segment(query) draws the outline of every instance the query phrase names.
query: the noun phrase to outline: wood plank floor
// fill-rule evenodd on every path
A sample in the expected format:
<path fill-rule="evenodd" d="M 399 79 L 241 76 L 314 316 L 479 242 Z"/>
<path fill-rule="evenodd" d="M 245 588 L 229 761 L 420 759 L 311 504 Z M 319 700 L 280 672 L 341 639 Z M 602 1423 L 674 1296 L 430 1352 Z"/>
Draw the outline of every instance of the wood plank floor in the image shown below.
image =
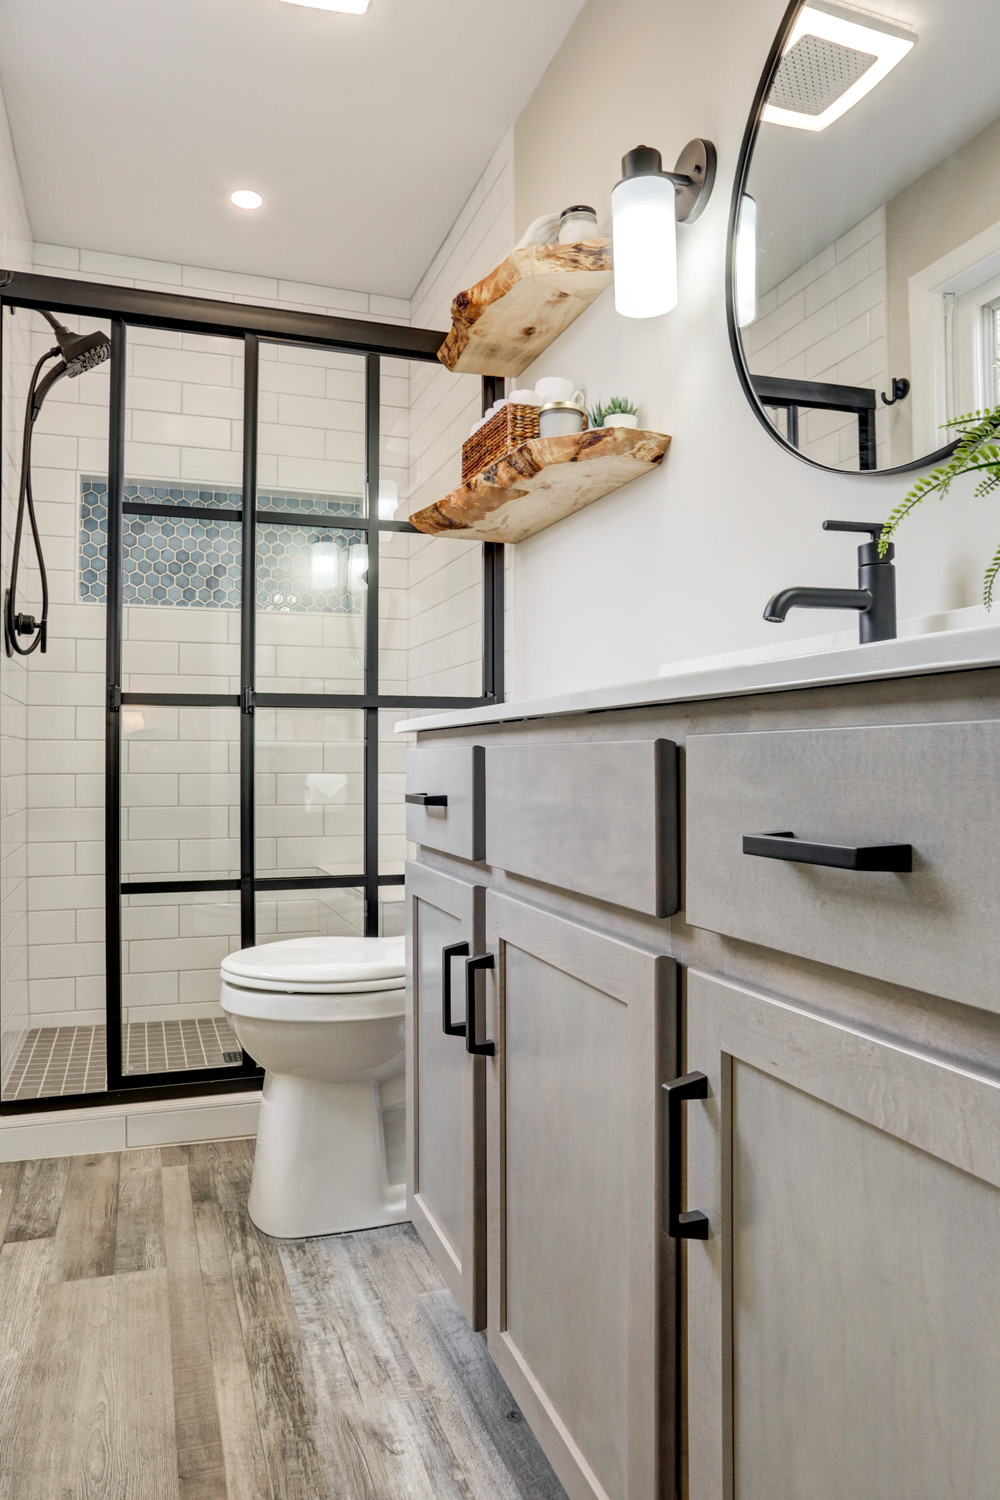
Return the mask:
<path fill-rule="evenodd" d="M 565 1500 L 565 1495 L 487 1355 L 483 1336 L 472 1333 L 409 1225 L 308 1241 L 278 1242 L 258 1233 L 245 1212 L 254 1143 L 237 1141 L 0 1166 L 0 1500 Z"/>

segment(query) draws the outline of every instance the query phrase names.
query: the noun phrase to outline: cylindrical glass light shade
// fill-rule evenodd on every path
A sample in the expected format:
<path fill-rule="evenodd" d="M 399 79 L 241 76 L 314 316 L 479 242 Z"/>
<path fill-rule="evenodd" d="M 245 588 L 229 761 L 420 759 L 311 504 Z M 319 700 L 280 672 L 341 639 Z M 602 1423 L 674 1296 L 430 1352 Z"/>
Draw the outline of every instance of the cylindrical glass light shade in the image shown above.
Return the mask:
<path fill-rule="evenodd" d="M 734 274 L 737 322 L 741 328 L 751 324 L 757 316 L 757 212 L 755 199 L 745 193 L 742 197 L 736 240 Z"/>
<path fill-rule="evenodd" d="M 615 186 L 612 197 L 615 304 L 619 314 L 633 318 L 649 318 L 663 315 L 676 307 L 678 298 L 677 278 L 675 187 L 669 179 L 659 175 L 641 174 L 624 178 Z"/>

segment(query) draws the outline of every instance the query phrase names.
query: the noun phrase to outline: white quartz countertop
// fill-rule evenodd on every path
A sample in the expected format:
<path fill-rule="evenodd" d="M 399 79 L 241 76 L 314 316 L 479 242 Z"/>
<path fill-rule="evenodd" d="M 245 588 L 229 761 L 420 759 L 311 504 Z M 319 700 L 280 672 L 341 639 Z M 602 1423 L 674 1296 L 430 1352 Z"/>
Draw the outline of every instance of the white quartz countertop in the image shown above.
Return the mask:
<path fill-rule="evenodd" d="M 1000 665 L 1000 620 L 984 624 L 985 610 L 972 609 L 930 619 L 901 622 L 899 637 L 891 641 L 859 645 L 853 631 L 802 639 L 765 648 L 670 664 L 656 678 L 556 695 L 431 714 L 398 722 L 397 732 L 415 732 L 649 705 L 667 704 L 971 669 Z M 971 616 L 977 623 L 964 624 Z"/>

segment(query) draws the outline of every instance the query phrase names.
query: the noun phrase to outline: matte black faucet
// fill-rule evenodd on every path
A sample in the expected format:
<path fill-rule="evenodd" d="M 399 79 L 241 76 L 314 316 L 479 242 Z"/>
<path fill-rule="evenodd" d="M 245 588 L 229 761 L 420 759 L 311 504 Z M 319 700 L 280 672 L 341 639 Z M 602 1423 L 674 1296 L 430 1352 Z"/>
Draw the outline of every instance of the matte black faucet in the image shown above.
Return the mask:
<path fill-rule="evenodd" d="M 862 643 L 892 639 L 896 637 L 896 614 L 894 546 L 890 543 L 884 557 L 878 557 L 878 540 L 884 528 L 884 524 L 828 520 L 823 522 L 823 530 L 866 533 L 871 539 L 858 547 L 858 589 L 845 589 L 814 587 L 791 587 L 778 592 L 768 603 L 764 612 L 765 620 L 782 623 L 792 608 L 853 609 L 859 611 L 859 638 Z"/>

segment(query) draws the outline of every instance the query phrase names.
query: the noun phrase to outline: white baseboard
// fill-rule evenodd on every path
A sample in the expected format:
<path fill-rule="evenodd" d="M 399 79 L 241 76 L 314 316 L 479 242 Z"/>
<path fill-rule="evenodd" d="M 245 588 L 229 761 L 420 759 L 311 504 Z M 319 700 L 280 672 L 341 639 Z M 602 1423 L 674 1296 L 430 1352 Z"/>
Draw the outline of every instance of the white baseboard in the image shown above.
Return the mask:
<path fill-rule="evenodd" d="M 180 1144 L 255 1136 L 260 1100 L 259 1091 L 185 1099 L 126 1103 L 120 1105 L 0 1116 L 0 1162 L 118 1151 L 141 1147 Z"/>

